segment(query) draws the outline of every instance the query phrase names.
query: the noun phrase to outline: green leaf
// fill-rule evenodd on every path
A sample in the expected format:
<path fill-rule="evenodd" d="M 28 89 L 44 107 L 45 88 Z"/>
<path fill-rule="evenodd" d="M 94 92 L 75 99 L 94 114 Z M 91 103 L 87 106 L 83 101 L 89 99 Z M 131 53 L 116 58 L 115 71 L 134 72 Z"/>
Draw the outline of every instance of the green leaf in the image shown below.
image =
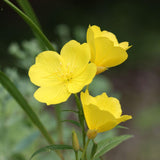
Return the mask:
<path fill-rule="evenodd" d="M 30 160 L 36 155 L 42 152 L 46 152 L 49 151 L 47 152 L 58 150 L 71 149 L 73 149 L 73 147 L 69 145 L 51 145 L 49 146 L 48 146 L 41 148 L 32 154 L 31 158 L 30 159 Z"/>
<path fill-rule="evenodd" d="M 94 159 L 98 158 L 103 155 L 107 152 L 114 148 L 124 141 L 128 139 L 133 137 L 133 135 L 121 135 L 123 136 L 119 136 L 105 139 L 98 143 L 98 147 L 97 151 L 94 156 Z"/>
<path fill-rule="evenodd" d="M 53 50 L 53 51 L 55 50 L 53 46 L 48 39 L 41 30 L 36 24 L 37 23 L 33 22 L 31 18 L 29 17 L 18 8 L 11 2 L 8 0 L 4 0 L 4 2 L 5 2 L 19 15 L 30 27 L 41 39 L 41 40 L 49 50 Z"/>
<path fill-rule="evenodd" d="M 11 81 L 4 73 L 0 71 L 0 82 L 3 86 L 10 94 L 16 101 L 19 105 L 25 112 L 31 120 L 37 127 L 45 138 L 49 143 L 50 144 L 54 144 L 54 141 L 53 140 L 42 123 L 41 122 L 37 115 L 36 114 L 33 110 L 32 108 L 27 102 L 23 96 L 20 92 Z"/>
<path fill-rule="evenodd" d="M 64 120 L 60 122 L 68 122 L 73 124 L 79 127 L 80 127 L 80 123 L 74 120 Z"/>

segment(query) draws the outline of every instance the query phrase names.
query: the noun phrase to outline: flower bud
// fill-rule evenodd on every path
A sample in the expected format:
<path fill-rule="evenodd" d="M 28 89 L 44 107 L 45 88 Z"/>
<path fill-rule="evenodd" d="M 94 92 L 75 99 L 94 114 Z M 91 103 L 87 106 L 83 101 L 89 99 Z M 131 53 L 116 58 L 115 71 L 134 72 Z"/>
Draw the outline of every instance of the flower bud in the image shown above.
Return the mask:
<path fill-rule="evenodd" d="M 74 150 L 77 151 L 80 149 L 79 143 L 76 132 L 74 131 L 72 131 L 72 145 Z"/>

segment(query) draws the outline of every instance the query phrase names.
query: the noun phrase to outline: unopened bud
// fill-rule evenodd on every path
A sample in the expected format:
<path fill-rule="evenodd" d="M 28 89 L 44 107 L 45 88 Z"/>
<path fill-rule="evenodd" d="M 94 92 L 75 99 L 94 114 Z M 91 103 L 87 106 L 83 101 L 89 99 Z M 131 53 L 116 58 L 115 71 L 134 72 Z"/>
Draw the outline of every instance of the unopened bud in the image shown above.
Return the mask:
<path fill-rule="evenodd" d="M 94 139 L 97 135 L 98 131 L 97 133 L 97 130 L 88 130 L 87 133 L 88 139 Z"/>
<path fill-rule="evenodd" d="M 74 150 L 77 151 L 80 149 L 79 143 L 77 135 L 75 131 L 72 131 L 72 145 Z"/>

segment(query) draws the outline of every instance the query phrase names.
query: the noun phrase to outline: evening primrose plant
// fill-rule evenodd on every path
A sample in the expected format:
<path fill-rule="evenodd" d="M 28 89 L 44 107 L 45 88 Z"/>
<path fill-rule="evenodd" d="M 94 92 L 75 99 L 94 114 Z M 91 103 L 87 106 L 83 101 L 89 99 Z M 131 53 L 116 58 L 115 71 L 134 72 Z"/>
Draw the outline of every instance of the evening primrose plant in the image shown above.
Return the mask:
<path fill-rule="evenodd" d="M 13 3 L 8 0 L 4 0 L 13 10 L 17 12 L 30 27 L 37 38 L 41 47 L 42 52 L 37 55 L 35 59 L 35 63 L 29 69 L 28 74 L 31 82 L 39 88 L 33 93 L 36 100 L 47 105 L 52 105 L 55 109 L 58 119 L 57 124 L 58 128 L 57 132 L 62 130 L 61 110 L 60 107 L 64 102 L 68 101 L 69 97 L 73 94 L 75 98 L 76 106 L 68 111 L 72 111 L 74 115 L 78 117 L 78 121 L 70 121 L 79 128 L 69 132 L 72 136 L 72 144 L 69 140 L 66 145 L 62 140 L 60 144 L 55 143 L 57 142 L 50 134 L 40 120 L 35 112 L 12 82 L 4 73 L 0 72 L 0 82 L 8 91 L 19 104 L 47 141 L 49 145 L 39 149 L 31 155 L 30 159 L 33 159 L 36 154 L 47 151 L 55 151 L 59 158 L 63 160 L 65 159 L 65 153 L 60 150 L 70 150 L 70 152 L 74 151 L 75 155 L 75 160 L 91 160 L 102 159 L 102 156 L 107 152 L 118 145 L 125 140 L 132 137 L 131 135 L 125 135 L 104 139 L 102 139 L 103 143 L 95 141 L 97 136 L 114 128 L 118 126 L 123 129 L 123 126 L 119 126 L 120 123 L 133 118 L 129 115 L 122 115 L 122 111 L 120 103 L 118 99 L 114 97 L 109 97 L 106 93 L 102 93 L 93 97 L 90 93 L 89 86 L 95 77 L 99 74 L 107 70 L 108 68 L 116 66 L 124 62 L 128 56 L 126 50 L 130 48 L 128 42 L 123 42 L 119 43 L 116 37 L 113 33 L 106 31 L 101 31 L 100 27 L 93 25 L 88 27 L 86 35 L 87 42 L 81 44 L 74 40 L 70 40 L 69 42 L 65 43 L 60 52 L 60 54 L 56 52 L 52 44 L 44 34 L 34 13 L 28 1 L 28 0 L 21 1 L 17 0 L 18 3 L 22 10 L 16 7 Z M 69 121 L 69 119 L 67 119 L 63 121 Z M 55 157 L 51 157 L 52 160 Z"/>
<path fill-rule="evenodd" d="M 95 64 L 90 62 L 91 60 L 91 50 L 87 43 L 81 44 L 73 40 L 71 40 L 63 46 L 63 47 L 59 55 L 57 52 L 50 51 L 46 51 L 39 54 L 36 58 L 35 64 L 30 67 L 29 72 L 30 81 L 40 87 L 35 93 L 34 96 L 38 101 L 45 103 L 48 105 L 53 105 L 61 103 L 67 101 L 67 100 L 71 94 L 75 94 L 78 109 L 80 126 L 82 130 L 83 142 L 83 146 L 81 159 L 86 159 L 85 156 L 88 144 L 90 139 L 94 139 L 98 133 L 104 132 L 110 130 L 115 127 L 120 123 L 132 118 L 132 116 L 126 115 L 121 116 L 122 112 L 121 107 L 119 100 L 113 97 L 108 97 L 106 93 L 93 97 L 89 95 L 88 86 L 85 92 L 81 92 L 84 87 L 85 86 L 90 84 L 95 76 L 98 69 Z M 75 132 L 72 132 L 72 146 L 76 154 L 76 159 L 78 159 L 78 152 L 80 149 L 79 141 Z M 86 133 L 85 120 L 88 126 L 88 130 Z M 77 95 L 80 91 L 81 99 Z M 87 143 L 85 142 L 88 138 Z"/>

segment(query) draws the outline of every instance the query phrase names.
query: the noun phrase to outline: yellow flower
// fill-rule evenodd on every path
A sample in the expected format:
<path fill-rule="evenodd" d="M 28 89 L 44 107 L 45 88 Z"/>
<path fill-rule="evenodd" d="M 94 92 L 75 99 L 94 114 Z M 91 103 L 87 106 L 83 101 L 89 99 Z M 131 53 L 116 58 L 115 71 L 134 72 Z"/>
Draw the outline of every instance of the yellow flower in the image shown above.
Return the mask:
<path fill-rule="evenodd" d="M 89 130 L 91 130 L 89 133 L 91 134 L 93 132 L 95 136 L 96 131 L 98 133 L 107 131 L 113 128 L 120 123 L 130 119 L 132 118 L 132 116 L 126 115 L 121 116 L 122 113 L 121 106 L 118 99 L 117 99 L 113 97 L 109 97 L 104 93 L 95 97 L 90 96 L 88 90 L 86 90 L 84 94 L 84 92 L 81 92 L 81 98 L 84 114 Z M 92 135 L 90 135 L 90 136 L 92 140 Z"/>
<path fill-rule="evenodd" d="M 91 51 L 91 62 L 95 63 L 97 67 L 97 74 L 98 74 L 105 71 L 106 70 L 110 67 L 113 67 L 118 65 L 124 62 L 128 57 L 126 50 L 130 48 L 132 46 L 129 46 L 128 42 L 126 42 L 118 43 L 118 41 L 116 37 L 113 33 L 106 31 L 101 31 L 99 27 L 95 25 L 91 26 L 90 25 L 87 31 L 87 43 L 89 44 Z"/>
<path fill-rule="evenodd" d="M 81 45 L 77 42 L 73 40 L 65 44 L 61 51 L 60 56 L 57 52 L 51 51 L 46 51 L 41 53 L 36 57 L 36 61 L 35 64 L 30 67 L 29 71 L 29 75 L 31 82 L 40 87 L 35 93 L 34 96 L 37 100 L 41 102 L 46 103 L 49 105 L 52 104 L 57 104 L 66 101 L 72 93 L 76 93 L 81 91 L 84 86 L 89 84 L 92 80 L 94 77 L 96 73 L 96 68 L 95 64 L 91 63 L 89 63 L 90 59 L 90 48 L 89 50 L 88 44 L 85 43 Z"/>

